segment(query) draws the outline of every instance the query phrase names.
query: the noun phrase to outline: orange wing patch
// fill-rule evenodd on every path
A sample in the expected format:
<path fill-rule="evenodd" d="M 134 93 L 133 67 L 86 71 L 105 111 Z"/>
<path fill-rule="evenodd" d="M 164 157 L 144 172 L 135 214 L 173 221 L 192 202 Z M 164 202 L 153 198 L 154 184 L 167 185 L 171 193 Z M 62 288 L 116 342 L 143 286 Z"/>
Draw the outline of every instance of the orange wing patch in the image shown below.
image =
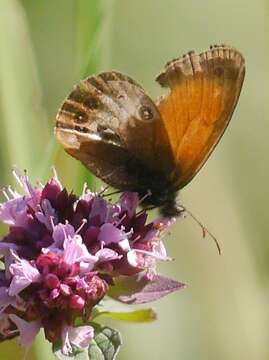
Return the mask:
<path fill-rule="evenodd" d="M 170 93 L 159 100 L 158 107 L 162 116 L 164 126 L 168 135 L 174 158 L 176 169 L 171 175 L 171 180 L 175 185 L 176 190 L 182 188 L 191 180 L 204 164 L 223 134 L 230 120 L 238 100 L 244 77 L 245 69 L 243 56 L 236 50 L 226 46 L 215 46 L 200 54 L 191 52 L 184 56 L 167 64 L 165 70 L 157 77 L 157 81 L 164 87 L 170 87 Z M 156 139 L 156 143 L 160 142 L 160 139 Z"/>

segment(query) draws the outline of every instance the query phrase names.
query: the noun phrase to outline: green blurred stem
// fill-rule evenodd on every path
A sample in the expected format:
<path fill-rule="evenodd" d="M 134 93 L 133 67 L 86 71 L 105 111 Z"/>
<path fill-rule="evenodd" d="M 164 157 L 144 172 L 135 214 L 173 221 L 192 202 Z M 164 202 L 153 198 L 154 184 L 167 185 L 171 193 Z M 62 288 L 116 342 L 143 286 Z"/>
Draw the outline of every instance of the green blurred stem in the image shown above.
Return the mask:
<path fill-rule="evenodd" d="M 37 163 L 39 163 L 46 148 L 49 136 L 48 126 L 44 112 L 41 103 L 41 95 L 36 66 L 34 55 L 25 15 L 22 6 L 15 0 L 1 0 L 0 6 L 0 97 L 2 113 L 1 120 L 1 152 L 4 152 L 4 171 L 7 172 L 11 166 L 16 165 L 20 168 L 29 170 L 34 176 Z"/>
<path fill-rule="evenodd" d="M 78 77 L 83 78 L 99 72 L 110 67 L 112 54 L 112 40 L 111 38 L 113 22 L 113 12 L 114 0 L 94 0 L 90 1 L 86 0 L 78 0 L 76 3 L 76 43 L 77 67 Z M 93 177 L 88 170 L 83 167 L 82 166 L 77 179 L 77 188 L 82 188 L 85 181 L 87 181 L 88 185 L 93 186 Z"/>

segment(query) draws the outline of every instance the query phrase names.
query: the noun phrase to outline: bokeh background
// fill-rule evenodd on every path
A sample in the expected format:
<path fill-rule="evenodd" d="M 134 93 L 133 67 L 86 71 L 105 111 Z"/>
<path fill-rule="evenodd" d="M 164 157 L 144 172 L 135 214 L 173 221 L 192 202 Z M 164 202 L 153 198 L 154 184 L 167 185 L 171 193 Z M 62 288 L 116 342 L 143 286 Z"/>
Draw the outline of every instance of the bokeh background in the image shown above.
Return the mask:
<path fill-rule="evenodd" d="M 94 185 L 96 182 L 80 163 L 66 155 L 53 138 L 54 118 L 60 103 L 80 78 L 104 70 L 115 69 L 129 74 L 142 84 L 154 98 L 161 93 L 154 79 L 167 61 L 191 49 L 201 51 L 215 43 L 227 43 L 239 48 L 246 58 L 247 73 L 240 100 L 230 125 L 221 142 L 204 168 L 181 194 L 182 202 L 211 229 L 222 245 L 223 255 L 219 257 L 212 241 L 202 238 L 201 229 L 190 219 L 177 222 L 167 240 L 167 249 L 176 261 L 159 267 L 161 272 L 189 284 L 188 289 L 171 295 L 153 305 L 160 315 L 157 322 L 145 325 L 113 324 L 123 333 L 124 345 L 118 359 L 132 359 L 237 360 L 246 359 L 265 360 L 269 358 L 268 334 L 269 326 L 269 226 L 268 215 L 269 189 L 268 142 L 269 126 L 269 6 L 267 0 L 187 0 L 102 0 L 0 0 L 0 186 L 11 183 L 11 166 L 27 169 L 32 179 L 47 180 L 52 165 L 56 165 L 60 178 L 69 188 L 79 192 L 85 180 Z M 28 355 L 29 359 L 52 359 L 49 346 L 40 336 Z M 0 358 L 16 360 L 24 357 L 15 341 L 0 344 Z"/>

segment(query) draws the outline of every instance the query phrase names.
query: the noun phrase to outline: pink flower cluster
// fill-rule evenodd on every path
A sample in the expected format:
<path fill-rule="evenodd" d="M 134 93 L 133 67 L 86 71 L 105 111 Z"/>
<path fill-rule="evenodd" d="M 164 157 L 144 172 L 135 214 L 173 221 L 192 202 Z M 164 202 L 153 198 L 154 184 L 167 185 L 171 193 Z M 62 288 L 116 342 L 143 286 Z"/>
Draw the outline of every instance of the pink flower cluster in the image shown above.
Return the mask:
<path fill-rule="evenodd" d="M 56 175 L 44 186 L 40 184 L 35 187 L 31 185 L 27 176 L 13 173 L 24 191 L 24 196 L 9 188 L 2 191 L 7 200 L 0 205 L 0 220 L 9 226 L 9 231 L 0 243 L 0 252 L 3 265 L 0 271 L 0 341 L 18 336 L 22 346 L 28 347 L 42 327 L 49 342 L 61 341 L 63 354 L 71 354 L 73 347 L 86 348 L 94 336 L 94 329 L 90 324 L 93 307 L 112 289 L 112 294 L 119 279 L 131 279 L 146 286 L 153 283 L 157 290 L 150 295 L 141 296 L 142 290 L 137 290 L 137 286 L 128 289 L 131 295 L 140 291 L 140 303 L 153 300 L 181 287 L 180 282 L 172 285 L 156 275 L 156 260 L 168 260 L 161 237 L 174 220 L 162 218 L 147 224 L 147 215 L 145 211 L 136 212 L 140 201 L 136 193 L 125 192 L 121 196 L 118 203 L 114 204 L 108 201 L 100 194 L 91 192 L 85 187 L 82 195 L 78 197 L 63 188 Z M 115 297 L 122 301 L 130 302 L 130 297 L 119 294 Z M 76 327 L 78 318 L 81 325 Z"/>

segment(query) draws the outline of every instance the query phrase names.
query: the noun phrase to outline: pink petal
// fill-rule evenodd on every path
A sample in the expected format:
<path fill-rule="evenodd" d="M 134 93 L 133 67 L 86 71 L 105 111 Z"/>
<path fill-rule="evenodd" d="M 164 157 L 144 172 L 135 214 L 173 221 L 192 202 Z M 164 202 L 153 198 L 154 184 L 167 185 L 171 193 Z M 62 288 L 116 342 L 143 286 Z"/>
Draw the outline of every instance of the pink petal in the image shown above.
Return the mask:
<path fill-rule="evenodd" d="M 121 258 L 123 256 L 121 256 L 116 252 L 114 250 L 107 248 L 105 248 L 100 250 L 94 255 L 98 257 L 98 262 L 104 262 L 113 260 Z"/>
<path fill-rule="evenodd" d="M 73 226 L 67 223 L 66 224 L 58 223 L 60 224 L 55 225 L 53 229 L 53 233 L 52 235 L 54 242 L 48 247 L 47 248 L 43 248 L 42 251 L 45 254 L 51 252 L 61 255 L 63 252 L 62 247 L 63 249 L 64 241 L 68 238 L 73 238 L 75 235 L 75 230 Z"/>
<path fill-rule="evenodd" d="M 18 329 L 20 334 L 19 341 L 22 347 L 30 347 L 35 337 L 38 333 L 41 327 L 40 321 L 36 321 L 28 322 L 22 319 L 16 315 L 14 314 L 10 314 L 9 317 L 12 321 L 13 322 L 14 322 Z"/>
<path fill-rule="evenodd" d="M 172 259 L 166 255 L 166 251 L 162 241 L 159 240 L 155 245 L 154 243 L 153 250 L 151 251 L 147 251 L 140 249 L 133 249 L 127 253 L 127 260 L 129 264 L 129 265 L 135 268 L 142 269 L 146 270 L 150 280 L 156 273 L 156 264 L 157 260 L 162 261 L 171 261 Z"/>
<path fill-rule="evenodd" d="M 100 223 L 104 223 L 106 220 L 108 207 L 107 203 L 103 198 L 99 197 L 95 197 L 93 201 L 91 211 L 89 216 L 89 220 L 97 216 L 99 216 L 100 220 Z"/>
<path fill-rule="evenodd" d="M 62 350 L 63 354 L 68 355 L 72 353 L 72 345 L 73 345 L 81 349 L 87 348 L 87 347 L 94 336 L 94 331 L 93 327 L 89 326 L 83 326 L 75 327 L 64 325 L 62 331 Z"/>
<path fill-rule="evenodd" d="M 116 204 L 113 205 L 109 204 L 108 205 L 107 212 L 105 221 L 108 223 L 110 223 L 114 222 L 116 218 L 117 218 L 121 211 L 121 209 L 120 205 Z"/>
<path fill-rule="evenodd" d="M 121 196 L 120 201 L 121 207 L 123 211 L 127 211 L 129 217 L 135 216 L 134 215 L 139 204 L 139 198 L 138 193 L 132 192 L 124 192 Z"/>
<path fill-rule="evenodd" d="M 27 175 L 21 175 L 15 170 L 14 169 L 13 174 L 19 183 L 23 188 L 27 196 L 26 200 L 28 205 L 34 210 L 36 211 L 40 201 L 41 191 L 42 193 L 42 188 L 34 188 L 31 184 Z"/>
<path fill-rule="evenodd" d="M 32 282 L 33 281 L 28 280 L 28 279 L 17 276 L 14 276 L 10 285 L 9 291 L 9 295 L 12 296 L 19 294 L 22 290 L 29 286 Z"/>
<path fill-rule="evenodd" d="M 167 257 L 167 253 L 163 242 L 160 240 L 156 243 L 158 244 L 154 244 L 153 249 L 153 251 L 157 259 L 166 261 L 167 260 L 171 260 L 171 258 Z"/>
<path fill-rule="evenodd" d="M 137 254 L 135 250 L 132 250 L 127 253 L 127 260 L 129 264 L 130 265 L 134 267 L 137 267 L 139 264 L 139 260 L 137 256 Z"/>
<path fill-rule="evenodd" d="M 120 230 L 110 223 L 106 223 L 101 226 L 100 231 L 98 238 L 98 241 L 105 244 L 106 245 L 108 245 L 112 243 L 118 243 L 125 239 L 126 237 L 126 235 Z"/>
<path fill-rule="evenodd" d="M 88 189 L 86 185 L 85 185 L 83 190 L 83 194 L 80 196 L 79 200 L 85 200 L 86 202 L 90 202 L 95 196 L 96 198 L 96 193 L 92 192 Z M 76 203 L 77 205 L 77 202 Z"/>
<path fill-rule="evenodd" d="M 47 227 L 48 230 L 52 230 L 52 220 L 50 219 L 55 219 L 56 223 L 58 222 L 56 212 L 54 208 L 51 205 L 50 201 L 48 199 L 44 199 L 42 200 L 41 209 L 43 211 L 37 211 L 35 214 L 36 218 Z"/>
<path fill-rule="evenodd" d="M 38 282 L 40 278 L 40 274 L 38 270 L 30 264 L 30 262 L 26 260 L 22 259 L 21 259 L 14 253 L 13 255 L 15 259 L 15 263 L 10 265 L 9 269 L 11 273 L 13 276 L 10 286 L 9 291 L 9 295 L 11 296 L 16 295 L 21 291 L 34 282 Z"/>
<path fill-rule="evenodd" d="M 130 244 L 128 239 L 127 238 L 123 240 L 122 240 L 118 243 L 119 247 L 124 251 L 126 251 L 126 252 L 131 250 Z"/>
<path fill-rule="evenodd" d="M 169 218 L 161 217 L 152 222 L 154 225 L 152 229 L 147 233 L 143 239 L 143 242 L 148 242 L 153 240 L 157 237 L 160 238 L 161 234 L 165 232 L 168 228 L 174 224 L 176 220 L 175 218 Z"/>
<path fill-rule="evenodd" d="M 98 260 L 99 259 L 95 256 L 91 255 L 88 251 L 86 247 L 82 242 L 82 239 L 80 235 L 76 235 L 72 238 L 67 238 L 64 243 L 64 260 L 67 264 L 71 264 L 71 265 L 77 262 L 85 262 L 91 264 L 95 264 Z"/>
<path fill-rule="evenodd" d="M 62 224 L 60 223 L 54 227 L 53 232 L 53 238 L 54 242 L 51 246 L 57 247 L 58 248 L 62 248 L 64 243 L 64 240 L 68 237 L 74 237 L 75 235 L 75 231 L 72 225 L 68 224 Z"/>
<path fill-rule="evenodd" d="M 144 257 L 151 257 L 152 259 L 166 261 L 171 261 L 172 259 L 172 258 L 167 256 L 166 253 L 165 248 L 161 246 L 162 247 L 159 247 L 159 243 L 158 245 L 154 246 L 153 251 L 147 251 L 140 249 L 133 249 L 132 251 L 137 253 L 138 254 L 144 255 Z"/>
<path fill-rule="evenodd" d="M 0 205 L 0 221 L 1 221 L 6 224 L 12 226 L 16 225 L 17 226 L 25 226 L 27 223 L 28 218 L 27 211 L 27 202 L 22 198 L 24 197 L 18 197 L 20 198 L 15 198 L 8 201 Z"/>

